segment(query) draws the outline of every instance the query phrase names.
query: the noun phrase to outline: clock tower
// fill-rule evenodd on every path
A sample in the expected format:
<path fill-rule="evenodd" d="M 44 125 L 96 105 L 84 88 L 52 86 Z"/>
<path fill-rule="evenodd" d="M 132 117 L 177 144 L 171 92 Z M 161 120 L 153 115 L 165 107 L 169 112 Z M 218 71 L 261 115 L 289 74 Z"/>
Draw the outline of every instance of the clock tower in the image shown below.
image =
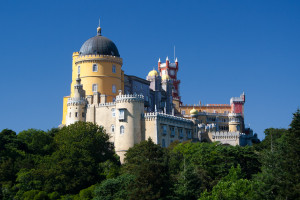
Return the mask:
<path fill-rule="evenodd" d="M 161 63 L 160 59 L 159 58 L 158 65 L 158 70 L 160 74 L 160 76 L 167 75 L 169 75 L 170 78 L 173 82 L 172 94 L 173 100 L 176 100 L 180 102 L 181 104 L 181 96 L 180 98 L 179 88 L 180 80 L 177 80 L 178 66 L 178 60 L 176 57 L 175 62 L 176 63 L 170 63 L 170 62 L 167 56 L 165 63 Z"/>

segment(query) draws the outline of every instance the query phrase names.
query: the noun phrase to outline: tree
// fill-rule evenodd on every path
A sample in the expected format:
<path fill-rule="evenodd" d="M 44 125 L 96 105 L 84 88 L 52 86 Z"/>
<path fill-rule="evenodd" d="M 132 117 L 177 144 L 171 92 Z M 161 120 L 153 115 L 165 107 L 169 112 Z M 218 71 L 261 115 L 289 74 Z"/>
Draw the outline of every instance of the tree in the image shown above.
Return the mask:
<path fill-rule="evenodd" d="M 255 182 L 250 181 L 252 180 L 243 179 L 243 174 L 241 170 L 241 167 L 239 165 L 235 168 L 233 167 L 229 170 L 229 174 L 220 180 L 217 185 L 214 186 L 212 192 L 209 192 L 205 191 L 198 200 L 220 200 L 218 199 L 227 200 L 253 200 L 257 199 L 257 200 L 261 199 L 256 194 L 256 188 L 257 188 L 259 184 Z"/>
<path fill-rule="evenodd" d="M 126 172 L 135 176 L 135 179 L 133 183 L 129 185 L 130 193 L 130 199 L 143 199 L 147 200 L 154 199 L 166 199 L 169 191 L 169 184 L 168 163 L 168 159 L 166 153 L 164 149 L 158 145 L 154 144 L 150 137 L 148 140 L 140 143 L 129 149 L 125 155 L 125 161 L 124 168 Z"/>
<path fill-rule="evenodd" d="M 121 175 L 116 178 L 108 179 L 104 181 L 99 185 L 95 187 L 95 196 L 94 200 L 125 200 L 129 199 L 129 190 L 128 186 L 133 183 L 135 177 L 132 175 L 128 174 L 124 174 L 122 175 Z"/>
<path fill-rule="evenodd" d="M 296 113 L 293 114 L 294 116 L 289 129 L 277 140 L 273 143 L 271 149 L 267 149 L 263 151 L 262 158 L 262 172 L 257 175 L 256 179 L 262 183 L 260 188 L 258 192 L 263 196 L 269 199 L 295 199 L 299 198 L 300 194 L 300 113 L 299 108 Z"/>
<path fill-rule="evenodd" d="M 90 186 L 102 181 L 105 177 L 101 175 L 104 172 L 100 165 L 103 162 L 110 160 L 117 163 L 116 159 L 113 144 L 109 142 L 109 137 L 105 132 L 103 128 L 92 123 L 80 122 L 75 122 L 77 123 L 62 128 L 54 137 L 57 149 L 45 162 L 39 165 L 41 171 L 45 176 L 43 189 L 48 192 L 52 191 L 56 191 L 62 194 L 77 194 L 82 189 Z"/>

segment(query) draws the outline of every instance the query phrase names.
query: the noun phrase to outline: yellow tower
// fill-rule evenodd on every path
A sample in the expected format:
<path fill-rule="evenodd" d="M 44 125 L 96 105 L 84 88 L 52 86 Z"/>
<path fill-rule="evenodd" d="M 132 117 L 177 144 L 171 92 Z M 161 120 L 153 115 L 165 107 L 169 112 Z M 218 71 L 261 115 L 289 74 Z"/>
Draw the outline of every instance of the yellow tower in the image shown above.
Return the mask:
<path fill-rule="evenodd" d="M 106 96 L 106 102 L 114 102 L 119 90 L 124 91 L 124 71 L 120 68 L 122 68 L 123 61 L 120 57 L 119 52 L 115 44 L 109 39 L 101 35 L 101 28 L 99 23 L 99 27 L 97 29 L 97 35 L 87 40 L 82 46 L 79 52 L 73 52 L 72 73 L 71 93 L 69 97 L 64 97 L 63 108 L 63 117 L 62 124 L 66 124 L 67 104 L 67 99 L 74 96 L 74 85 L 76 85 L 76 80 L 79 74 L 81 79 L 81 84 L 82 84 L 87 96 L 92 95 L 97 92 L 101 94 Z"/>

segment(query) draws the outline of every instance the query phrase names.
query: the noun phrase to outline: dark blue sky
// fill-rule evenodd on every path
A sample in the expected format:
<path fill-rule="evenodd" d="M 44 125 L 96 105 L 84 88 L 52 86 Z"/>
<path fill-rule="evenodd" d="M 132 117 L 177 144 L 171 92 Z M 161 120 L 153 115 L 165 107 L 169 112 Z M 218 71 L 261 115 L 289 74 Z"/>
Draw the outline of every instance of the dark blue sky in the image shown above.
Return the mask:
<path fill-rule="evenodd" d="M 244 90 L 246 94 L 245 120 L 262 139 L 264 129 L 270 127 L 287 128 L 295 111 L 300 105 L 300 36 L 300 1 L 263 1 L 259 0 L 239 1 L 107 1 L 0 1 L 0 31 L 1 45 L 0 49 L 1 69 L 1 100 L 0 129 L 9 128 L 18 132 L 25 129 L 34 128 L 46 130 L 60 125 L 62 116 L 62 97 L 70 94 L 72 52 L 79 50 L 84 41 L 95 35 L 99 17 L 101 17 L 102 34 L 115 42 L 124 61 L 123 70 L 128 74 L 145 78 L 148 72 L 157 66 L 158 57 L 165 61 L 166 56 L 173 60 L 173 48 L 176 44 L 176 55 L 179 61 L 179 79 L 181 79 L 181 94 L 184 104 L 211 103 L 221 104 L 228 103 L 232 96 L 239 96 Z"/>

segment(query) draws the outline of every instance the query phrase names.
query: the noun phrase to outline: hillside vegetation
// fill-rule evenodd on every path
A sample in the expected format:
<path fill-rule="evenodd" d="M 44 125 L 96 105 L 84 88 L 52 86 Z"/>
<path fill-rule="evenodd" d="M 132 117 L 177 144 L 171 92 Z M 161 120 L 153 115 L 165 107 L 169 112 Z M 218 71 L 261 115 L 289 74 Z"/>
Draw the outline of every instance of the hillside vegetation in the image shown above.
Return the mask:
<path fill-rule="evenodd" d="M 153 143 L 151 139 L 142 142 L 129 149 L 126 154 L 125 163 L 121 165 L 107 134 L 103 128 L 91 123 L 78 122 L 62 129 L 53 129 L 46 131 L 31 129 L 25 130 L 17 134 L 11 130 L 5 129 L 0 132 L 0 199 L 7 200 L 87 200 L 91 199 L 100 200 L 143 200 L 157 199 L 184 200 L 230 200 L 247 199 L 251 200 L 272 199 L 299 199 L 300 195 L 300 111 L 297 110 L 288 129 L 282 129 L 270 128 L 265 130 L 265 138 L 262 142 L 251 147 L 225 146 L 218 143 L 193 143 L 189 141 L 183 143 L 173 142 L 169 148 L 163 148 Z"/>

